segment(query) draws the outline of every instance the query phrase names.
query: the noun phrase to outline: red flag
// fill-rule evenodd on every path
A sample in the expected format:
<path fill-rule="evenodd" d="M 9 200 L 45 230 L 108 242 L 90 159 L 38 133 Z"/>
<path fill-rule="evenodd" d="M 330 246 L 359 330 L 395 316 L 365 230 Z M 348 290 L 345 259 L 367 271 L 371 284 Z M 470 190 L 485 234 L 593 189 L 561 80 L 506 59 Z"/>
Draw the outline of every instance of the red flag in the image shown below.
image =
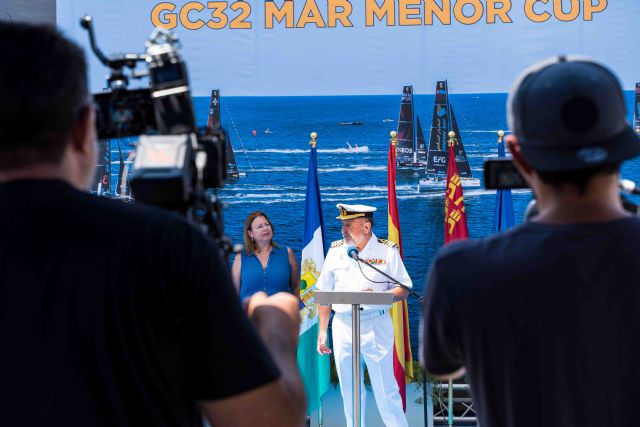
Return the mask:
<path fill-rule="evenodd" d="M 447 177 L 445 195 L 444 236 L 444 243 L 446 244 L 454 240 L 461 239 L 467 239 L 469 235 L 468 230 L 464 202 L 462 184 L 458 172 L 453 145 L 455 144 L 455 137 L 450 137 L 448 145 L 448 160 Z"/>
<path fill-rule="evenodd" d="M 398 384 L 403 404 L 403 408 L 406 412 L 406 384 L 412 380 L 413 372 L 412 356 L 410 342 L 407 300 L 395 302 L 390 310 L 394 331 L 394 348 L 393 361 L 394 375 Z M 403 256 L 400 229 L 400 224 L 397 203 L 395 183 L 396 179 L 396 162 L 395 158 L 396 152 L 395 137 L 389 147 L 388 162 L 388 239 L 398 244 L 401 258 Z"/>

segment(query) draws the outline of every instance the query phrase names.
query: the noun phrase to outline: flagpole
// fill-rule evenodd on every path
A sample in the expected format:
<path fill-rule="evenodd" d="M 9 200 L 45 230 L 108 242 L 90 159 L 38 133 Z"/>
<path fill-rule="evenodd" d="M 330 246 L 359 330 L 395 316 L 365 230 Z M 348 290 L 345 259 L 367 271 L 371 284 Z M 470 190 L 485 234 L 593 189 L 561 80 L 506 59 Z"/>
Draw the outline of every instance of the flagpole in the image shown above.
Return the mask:
<path fill-rule="evenodd" d="M 311 131 L 309 143 L 310 149 L 309 167 L 307 177 L 307 190 L 305 200 L 304 231 L 302 241 L 301 284 L 301 300 L 303 304 L 300 312 L 302 321 L 297 359 L 307 397 L 307 425 L 311 425 L 312 419 L 312 414 L 318 411 L 318 425 L 323 427 L 323 401 L 322 397 L 330 388 L 329 357 L 317 354 L 316 349 L 319 329 L 314 290 L 325 256 L 325 243 L 322 218 L 322 207 L 317 176 L 317 153 L 316 149 L 318 134 Z"/>
<path fill-rule="evenodd" d="M 323 400 L 321 396 L 320 398 L 320 403 L 318 413 L 318 423 L 319 427 L 323 427 Z M 311 140 L 309 143 L 312 148 L 312 149 L 316 148 L 317 143 L 316 140 L 318 135 L 315 131 L 310 134 Z"/>
<path fill-rule="evenodd" d="M 321 396 L 320 398 L 320 402 L 318 410 L 318 423 L 319 427 L 323 427 L 323 401 Z M 317 145 L 317 141 L 316 140 L 318 136 L 318 135 L 315 131 L 310 133 L 310 139 L 309 144 L 311 148 L 311 150 L 315 149 Z"/>

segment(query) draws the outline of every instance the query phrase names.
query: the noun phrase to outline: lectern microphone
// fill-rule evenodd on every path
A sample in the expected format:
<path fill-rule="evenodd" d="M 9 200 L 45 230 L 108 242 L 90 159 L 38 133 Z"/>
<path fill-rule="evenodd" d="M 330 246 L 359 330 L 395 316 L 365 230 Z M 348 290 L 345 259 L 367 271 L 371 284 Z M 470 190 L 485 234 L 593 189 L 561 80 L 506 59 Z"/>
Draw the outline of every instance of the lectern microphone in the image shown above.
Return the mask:
<path fill-rule="evenodd" d="M 348 257 L 349 257 L 355 260 L 359 263 L 363 264 L 381 274 L 388 279 L 397 286 L 401 287 L 407 290 L 411 295 L 415 297 L 420 301 L 424 298 L 410 288 L 400 282 L 374 266 L 359 257 L 359 250 L 354 246 L 349 246 L 346 248 Z M 368 280 L 374 282 L 366 276 L 362 270 L 360 270 L 364 277 Z M 379 283 L 378 281 L 373 283 Z"/>
<path fill-rule="evenodd" d="M 358 260 L 359 250 L 354 246 L 350 246 L 348 247 L 347 248 L 347 256 L 353 259 Z"/>

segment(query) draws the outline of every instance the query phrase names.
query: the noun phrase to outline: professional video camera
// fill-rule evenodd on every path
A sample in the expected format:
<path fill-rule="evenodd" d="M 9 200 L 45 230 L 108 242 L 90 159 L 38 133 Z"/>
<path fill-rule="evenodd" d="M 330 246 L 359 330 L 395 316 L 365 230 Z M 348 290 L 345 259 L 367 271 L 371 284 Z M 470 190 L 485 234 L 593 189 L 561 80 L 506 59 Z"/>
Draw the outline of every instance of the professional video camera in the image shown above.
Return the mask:
<path fill-rule="evenodd" d="M 107 58 L 96 45 L 92 17 L 84 16 L 79 23 L 88 31 L 92 50 L 103 64 L 111 69 L 107 80 L 108 90 L 94 95 L 97 111 L 98 137 L 104 139 L 140 135 L 136 150 L 134 166 L 131 175 L 131 189 L 135 200 L 181 212 L 211 235 L 228 255 L 231 249 L 230 240 L 223 235 L 221 202 L 209 189 L 221 188 L 226 175 L 226 133 L 224 129 L 197 129 L 186 67 L 180 55 L 177 37 L 164 29 L 156 28 L 146 43 L 146 52 L 121 54 Z M 149 88 L 128 89 L 130 77 L 141 78 L 149 76 Z M 142 71 L 135 70 L 138 63 L 146 63 L 146 69 Z M 125 71 L 128 67 L 130 76 Z"/>
<path fill-rule="evenodd" d="M 511 158 L 496 158 L 484 160 L 484 183 L 486 189 L 514 189 L 529 188 L 529 185 L 514 165 Z M 640 190 L 635 182 L 625 179 L 620 179 L 618 185 L 621 193 L 640 195 Z M 632 202 L 622 194 L 620 196 L 624 208 L 628 211 L 636 215 L 640 216 L 640 206 Z M 527 219 L 537 213 L 537 210 L 534 199 L 527 209 L 525 215 Z"/>

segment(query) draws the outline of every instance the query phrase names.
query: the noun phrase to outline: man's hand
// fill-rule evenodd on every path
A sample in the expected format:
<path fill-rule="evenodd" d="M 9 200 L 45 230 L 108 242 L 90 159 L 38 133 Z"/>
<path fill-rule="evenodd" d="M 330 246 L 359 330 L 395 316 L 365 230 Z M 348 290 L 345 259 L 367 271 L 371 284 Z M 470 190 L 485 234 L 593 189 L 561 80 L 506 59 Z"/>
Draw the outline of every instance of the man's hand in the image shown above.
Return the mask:
<path fill-rule="evenodd" d="M 331 354 L 332 350 L 331 349 L 327 347 L 327 331 L 325 330 L 320 330 L 318 335 L 317 348 L 318 353 L 322 355 L 327 354 Z"/>
<path fill-rule="evenodd" d="M 273 359 L 281 374 L 279 379 L 248 391 L 223 399 L 201 402 L 202 407 L 212 426 L 239 427 L 259 425 L 263 426 L 296 427 L 303 425 L 305 412 L 307 406 L 304 388 L 297 366 L 296 354 L 300 321 L 297 298 L 289 293 L 279 293 L 269 297 L 262 291 L 244 300 L 243 304 L 248 316 Z"/>
<path fill-rule="evenodd" d="M 284 292 L 280 292 L 269 297 L 265 292 L 259 292 L 244 301 L 245 309 L 250 320 L 251 320 L 262 339 L 268 341 L 274 333 L 280 336 L 285 332 L 284 336 L 288 339 L 290 345 L 297 346 L 300 325 L 299 304 L 299 300 L 294 296 L 289 293 Z"/>

